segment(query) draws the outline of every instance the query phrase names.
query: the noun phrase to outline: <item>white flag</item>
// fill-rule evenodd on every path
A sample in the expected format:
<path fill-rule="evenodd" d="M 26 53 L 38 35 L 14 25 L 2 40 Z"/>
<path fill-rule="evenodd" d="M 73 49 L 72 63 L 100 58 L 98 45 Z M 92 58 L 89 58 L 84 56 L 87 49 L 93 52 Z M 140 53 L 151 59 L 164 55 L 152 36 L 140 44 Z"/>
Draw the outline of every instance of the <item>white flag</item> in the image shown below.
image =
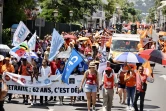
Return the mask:
<path fill-rule="evenodd" d="M 25 39 L 30 32 L 28 28 L 26 26 L 21 20 L 13 36 L 13 44 L 11 45 L 17 46 L 18 45 L 25 40 Z"/>
<path fill-rule="evenodd" d="M 28 46 L 30 50 L 35 50 L 36 42 L 36 31 L 28 42 Z"/>

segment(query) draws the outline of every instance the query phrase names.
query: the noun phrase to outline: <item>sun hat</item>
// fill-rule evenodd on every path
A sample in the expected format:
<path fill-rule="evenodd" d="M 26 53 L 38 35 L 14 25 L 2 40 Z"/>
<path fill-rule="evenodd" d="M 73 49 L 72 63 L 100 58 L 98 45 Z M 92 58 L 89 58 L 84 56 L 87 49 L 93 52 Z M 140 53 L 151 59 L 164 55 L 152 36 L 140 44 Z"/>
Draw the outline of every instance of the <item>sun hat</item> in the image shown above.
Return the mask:
<path fill-rule="evenodd" d="M 9 57 L 5 57 L 5 60 L 10 60 L 10 58 Z"/>
<path fill-rule="evenodd" d="M 93 68 L 94 67 L 95 69 L 96 66 L 94 62 L 90 62 L 89 67 L 89 68 Z"/>
<path fill-rule="evenodd" d="M 112 71 L 112 68 L 110 67 L 106 67 L 105 71 Z"/>

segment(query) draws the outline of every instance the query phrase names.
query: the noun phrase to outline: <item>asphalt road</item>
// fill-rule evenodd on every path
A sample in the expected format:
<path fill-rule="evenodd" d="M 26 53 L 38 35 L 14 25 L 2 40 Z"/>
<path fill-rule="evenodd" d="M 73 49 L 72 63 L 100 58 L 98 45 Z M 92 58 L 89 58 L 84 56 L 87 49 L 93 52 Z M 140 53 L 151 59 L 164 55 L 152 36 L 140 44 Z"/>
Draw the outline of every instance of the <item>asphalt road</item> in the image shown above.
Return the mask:
<path fill-rule="evenodd" d="M 155 82 L 153 83 L 148 83 L 148 87 L 145 98 L 145 111 L 166 111 L 166 68 L 163 68 L 163 66 L 156 64 L 154 71 Z M 86 102 L 75 102 L 77 103 L 73 106 L 70 106 L 69 103 L 70 100 L 66 98 L 63 106 L 54 105 L 56 104 L 53 102 L 50 103 L 46 106 L 38 106 L 23 105 L 22 103 L 22 99 L 13 99 L 13 102 L 11 103 L 6 103 L 4 106 L 6 111 L 75 111 L 87 111 L 86 104 Z M 119 104 L 119 99 L 118 95 L 115 94 L 114 96 L 113 105 L 112 111 L 126 111 L 126 106 L 124 105 Z M 103 102 L 98 102 L 96 106 L 98 107 L 96 107 L 98 111 L 102 111 L 102 103 Z M 153 32 L 153 36 L 154 40 L 157 40 L 157 34 Z M 102 99 L 100 100 L 102 101 Z"/>

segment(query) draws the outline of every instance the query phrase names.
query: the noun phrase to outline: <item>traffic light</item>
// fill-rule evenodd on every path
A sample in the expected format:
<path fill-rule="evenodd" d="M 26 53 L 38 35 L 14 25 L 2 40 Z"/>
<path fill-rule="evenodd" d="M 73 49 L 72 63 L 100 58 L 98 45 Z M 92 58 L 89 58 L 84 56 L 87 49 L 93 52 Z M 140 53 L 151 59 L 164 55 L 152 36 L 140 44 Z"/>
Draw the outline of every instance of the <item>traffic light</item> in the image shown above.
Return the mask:
<path fill-rule="evenodd" d="M 116 24 L 116 33 L 121 33 L 122 31 L 122 24 Z"/>
<path fill-rule="evenodd" d="M 136 24 L 132 24 L 131 27 L 131 34 L 137 34 L 137 25 Z"/>

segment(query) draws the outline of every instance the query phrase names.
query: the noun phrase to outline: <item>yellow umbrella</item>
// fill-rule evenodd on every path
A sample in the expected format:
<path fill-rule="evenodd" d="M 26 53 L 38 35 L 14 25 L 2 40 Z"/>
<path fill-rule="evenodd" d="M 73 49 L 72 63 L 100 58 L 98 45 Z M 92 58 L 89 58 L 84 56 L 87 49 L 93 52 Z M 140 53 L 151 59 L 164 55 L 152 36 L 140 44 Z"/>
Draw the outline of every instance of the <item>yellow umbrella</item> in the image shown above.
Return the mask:
<path fill-rule="evenodd" d="M 90 39 L 87 37 L 81 37 L 77 40 L 81 41 L 85 41 Z"/>

